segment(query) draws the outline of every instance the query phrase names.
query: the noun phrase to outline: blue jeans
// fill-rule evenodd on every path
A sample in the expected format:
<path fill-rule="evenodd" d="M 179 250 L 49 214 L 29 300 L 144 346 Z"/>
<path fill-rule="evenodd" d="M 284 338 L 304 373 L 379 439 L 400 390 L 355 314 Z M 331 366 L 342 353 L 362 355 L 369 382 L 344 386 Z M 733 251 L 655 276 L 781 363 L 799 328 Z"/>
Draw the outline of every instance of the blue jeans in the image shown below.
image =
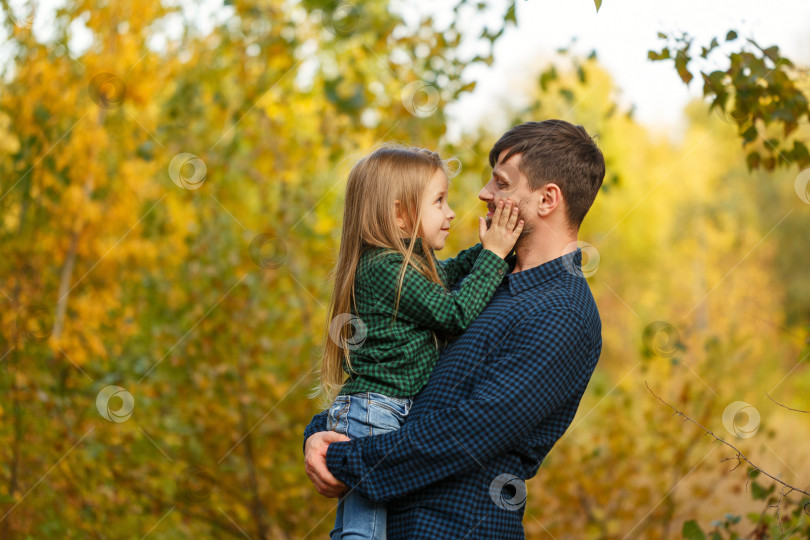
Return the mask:
<path fill-rule="evenodd" d="M 371 392 L 365 392 L 348 395 L 339 395 L 328 409 L 327 420 L 327 429 L 346 435 L 352 439 L 386 433 L 400 428 L 412 405 L 412 398 L 394 398 Z M 356 491 L 352 490 L 338 501 L 335 525 L 330 534 L 330 540 L 357 540 L 364 539 L 384 540 L 386 536 L 386 508 L 384 503 L 371 501 Z"/>

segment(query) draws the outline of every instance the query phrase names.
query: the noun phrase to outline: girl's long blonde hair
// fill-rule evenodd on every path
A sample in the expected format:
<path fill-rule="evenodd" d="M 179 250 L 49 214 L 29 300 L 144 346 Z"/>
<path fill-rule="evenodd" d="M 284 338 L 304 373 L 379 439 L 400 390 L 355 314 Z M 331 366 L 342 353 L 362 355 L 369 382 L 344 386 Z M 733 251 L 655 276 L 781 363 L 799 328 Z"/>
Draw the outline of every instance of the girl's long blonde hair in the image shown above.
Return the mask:
<path fill-rule="evenodd" d="M 312 396 L 321 395 L 325 402 L 331 401 L 342 386 L 346 375 L 344 368 L 351 370 L 350 354 L 351 325 L 347 324 L 349 314 L 357 314 L 354 284 L 357 268 L 362 252 L 375 247 L 384 248 L 385 252 L 400 253 L 404 259 L 399 275 L 394 313 L 395 319 L 405 274 L 409 265 L 433 282 L 442 284 L 430 248 L 423 244 L 424 257 L 414 254 L 415 239 L 421 235 L 421 204 L 430 180 L 438 169 L 448 174 L 447 161 L 443 161 L 437 153 L 422 148 L 387 145 L 379 148 L 356 163 L 350 171 L 346 188 L 342 231 L 338 259 L 330 277 L 335 285 L 328 310 L 327 329 L 324 336 L 320 383 Z M 396 222 L 395 200 L 399 200 L 399 214 L 406 222 L 410 236 L 408 244 Z"/>

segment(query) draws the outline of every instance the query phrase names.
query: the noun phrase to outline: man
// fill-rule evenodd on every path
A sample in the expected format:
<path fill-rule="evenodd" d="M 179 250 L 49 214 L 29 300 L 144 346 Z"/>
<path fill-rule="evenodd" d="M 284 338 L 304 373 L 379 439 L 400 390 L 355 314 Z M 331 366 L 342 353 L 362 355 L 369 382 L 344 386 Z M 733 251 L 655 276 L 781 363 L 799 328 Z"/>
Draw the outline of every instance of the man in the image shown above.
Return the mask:
<path fill-rule="evenodd" d="M 496 207 L 508 198 L 517 206 L 525 227 L 508 259 L 510 269 L 486 308 L 467 330 L 444 350 L 426 386 L 416 397 L 402 428 L 387 434 L 350 440 L 326 429 L 325 412 L 315 416 L 305 432 L 305 461 L 307 473 L 322 496 L 338 497 L 350 486 L 372 500 L 388 501 L 388 538 L 462 538 L 501 539 L 524 538 L 522 523 L 526 491 L 525 480 L 534 476 L 546 455 L 571 423 L 601 352 L 601 320 L 581 268 L 581 253 L 576 244 L 579 227 L 600 188 L 605 174 L 604 157 L 584 128 L 557 119 L 517 125 L 501 137 L 488 156 L 494 175 L 478 195 L 488 206 L 487 226 Z"/>

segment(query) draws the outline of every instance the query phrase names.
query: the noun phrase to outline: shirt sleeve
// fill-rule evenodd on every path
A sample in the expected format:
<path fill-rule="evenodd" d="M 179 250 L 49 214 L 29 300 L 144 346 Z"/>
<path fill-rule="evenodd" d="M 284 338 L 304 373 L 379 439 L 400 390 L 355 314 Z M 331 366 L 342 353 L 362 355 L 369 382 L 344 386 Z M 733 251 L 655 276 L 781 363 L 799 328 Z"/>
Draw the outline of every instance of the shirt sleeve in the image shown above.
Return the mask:
<path fill-rule="evenodd" d="M 443 269 L 447 278 L 447 285 L 449 289 L 470 272 L 474 264 L 483 248 L 482 244 L 480 243 L 458 253 L 457 257 L 437 261 Z"/>
<path fill-rule="evenodd" d="M 485 360 L 484 372 L 471 397 L 450 408 L 426 412 L 409 419 L 399 430 L 376 436 L 329 444 L 326 457 L 327 465 L 334 476 L 372 500 L 386 501 L 402 496 L 487 461 L 512 447 L 556 409 L 572 398 L 583 394 L 596 363 L 588 359 L 596 337 L 585 326 L 581 318 L 567 310 L 558 310 L 534 318 L 521 329 L 519 353 Z"/>
<path fill-rule="evenodd" d="M 469 273 L 461 282 L 457 290 L 449 291 L 441 284 L 432 282 L 410 266 L 406 270 L 396 317 L 408 320 L 422 326 L 449 333 L 463 332 L 469 325 L 484 309 L 508 270 L 509 266 L 505 260 L 490 250 L 482 249 L 475 260 Z M 397 254 L 386 254 L 375 273 L 385 294 L 381 301 L 389 302 L 393 311 L 396 299 L 396 290 L 402 263 L 402 256 Z"/>
<path fill-rule="evenodd" d="M 304 435 L 304 450 L 305 448 L 306 440 L 312 435 L 318 432 L 327 431 L 326 421 L 327 415 L 327 411 L 323 411 L 313 417 L 309 425 L 305 428 Z"/>

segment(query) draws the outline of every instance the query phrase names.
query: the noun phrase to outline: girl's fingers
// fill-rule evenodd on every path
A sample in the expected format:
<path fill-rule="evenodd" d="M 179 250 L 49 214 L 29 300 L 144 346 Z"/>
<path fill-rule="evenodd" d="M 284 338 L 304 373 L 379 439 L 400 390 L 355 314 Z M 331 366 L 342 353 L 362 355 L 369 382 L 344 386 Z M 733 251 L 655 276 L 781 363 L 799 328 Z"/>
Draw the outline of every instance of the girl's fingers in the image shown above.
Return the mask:
<path fill-rule="evenodd" d="M 502 203 L 498 203 L 492 217 L 491 224 L 493 226 L 498 226 L 499 222 L 502 212 Z"/>
<path fill-rule="evenodd" d="M 493 224 L 499 227 L 505 227 L 506 221 L 508 220 L 508 216 L 511 211 L 511 206 L 509 205 L 509 201 L 505 201 L 502 203 L 503 207 L 499 206 L 497 211 L 497 215 L 493 216 Z"/>
<path fill-rule="evenodd" d="M 508 231 L 513 230 L 517 222 L 518 212 L 516 206 L 510 211 L 510 215 L 507 222 L 506 226 Z"/>
<path fill-rule="evenodd" d="M 507 200 L 505 204 L 503 213 L 501 217 L 501 221 L 500 226 L 506 228 L 513 211 L 513 206 L 511 202 Z"/>

